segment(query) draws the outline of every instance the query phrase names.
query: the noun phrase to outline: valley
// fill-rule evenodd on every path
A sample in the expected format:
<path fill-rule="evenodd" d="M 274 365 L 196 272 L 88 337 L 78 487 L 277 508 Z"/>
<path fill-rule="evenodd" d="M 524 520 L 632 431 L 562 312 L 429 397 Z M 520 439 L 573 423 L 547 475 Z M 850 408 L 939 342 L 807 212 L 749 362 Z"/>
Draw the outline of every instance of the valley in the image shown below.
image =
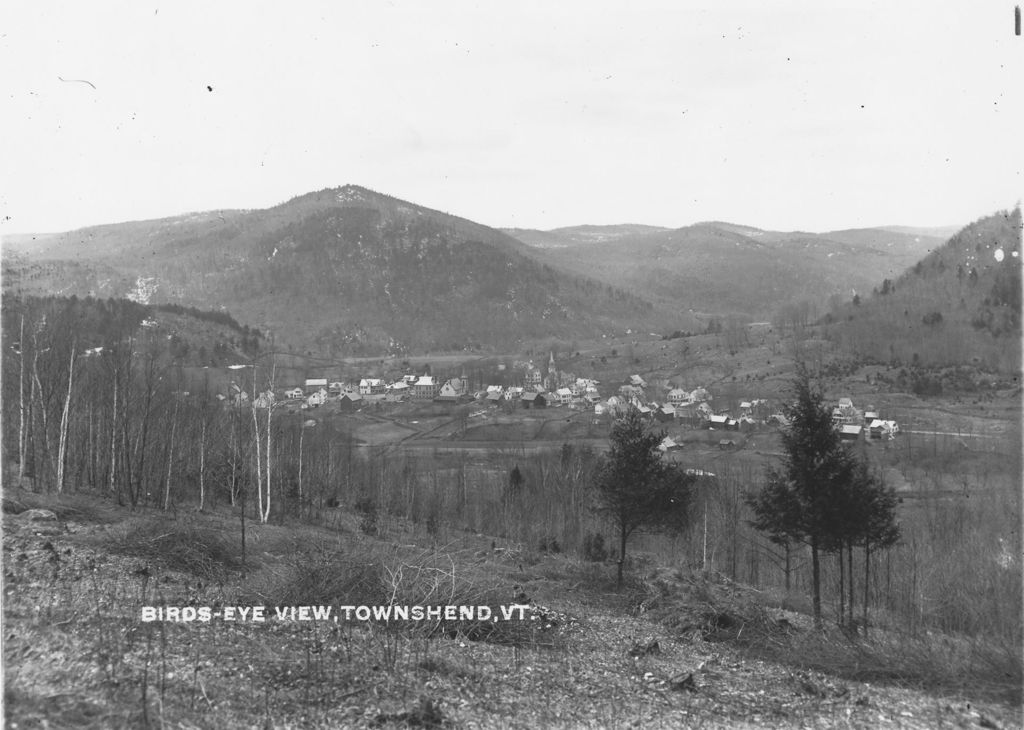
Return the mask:
<path fill-rule="evenodd" d="M 672 229 L 632 225 L 503 232 L 351 185 L 305 195 L 265 211 L 224 211 L 11 241 L 4 249 L 3 451 L 5 604 L 8 717 L 25 725 L 137 726 L 166 721 L 199 726 L 616 726 L 668 723 L 906 727 L 1010 725 L 1020 704 L 1021 389 L 1019 356 L 1020 212 L 1006 212 L 974 222 L 944 242 L 923 231 L 884 228 L 814 234 L 779 233 L 719 222 Z M 795 387 L 803 372 L 812 380 L 832 418 L 827 433 L 893 497 L 899 539 L 879 549 L 850 544 L 821 554 L 822 623 L 815 627 L 811 549 L 755 528 L 750 499 L 785 462 Z M 301 606 L 469 604 L 499 609 L 513 601 L 530 605 L 530 618 L 518 623 L 448 622 L 191 625 L 137 620 L 143 606 Z M 677 474 L 686 515 L 669 530 L 638 528 L 623 555 L 597 488 L 614 453 L 616 428 L 638 413 L 658 460 Z"/>

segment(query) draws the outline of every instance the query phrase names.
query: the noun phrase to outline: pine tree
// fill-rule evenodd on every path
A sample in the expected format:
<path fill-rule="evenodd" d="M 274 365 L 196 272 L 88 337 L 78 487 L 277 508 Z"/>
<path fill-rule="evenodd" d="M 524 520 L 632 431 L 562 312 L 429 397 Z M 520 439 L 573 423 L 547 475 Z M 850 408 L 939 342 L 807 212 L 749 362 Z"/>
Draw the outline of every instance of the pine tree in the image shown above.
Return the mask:
<path fill-rule="evenodd" d="M 601 462 L 596 483 L 599 504 L 597 510 L 614 524 L 619 536 L 618 586 L 622 586 L 627 543 L 631 535 L 641 529 L 658 530 L 678 530 L 683 528 L 688 520 L 695 478 L 687 474 L 676 465 L 663 462 L 658 447 L 664 437 L 664 433 L 649 432 L 638 410 L 632 408 L 624 417 L 614 424 L 611 435 L 611 449 Z"/>
<path fill-rule="evenodd" d="M 785 456 L 782 470 L 770 470 L 760 490 L 746 498 L 756 517 L 750 523 L 777 544 L 803 543 L 810 547 L 812 556 L 812 587 L 815 622 L 821 624 L 820 554 L 838 552 L 841 561 L 845 549 L 849 563 L 850 620 L 853 612 L 852 548 L 861 545 L 866 551 L 866 581 L 870 550 L 892 545 L 898 538 L 899 531 L 895 519 L 896 496 L 870 473 L 866 461 L 858 459 L 842 445 L 821 392 L 812 385 L 808 371 L 801 365 L 794 386 L 796 400 L 785 411 L 791 423 L 782 434 Z"/>
<path fill-rule="evenodd" d="M 795 402 L 783 410 L 790 421 L 790 426 L 781 433 L 785 454 L 782 472 L 770 472 L 768 478 L 760 491 L 746 498 L 756 517 L 750 522 L 755 528 L 768 533 L 777 542 L 785 539 L 810 546 L 812 559 L 812 594 L 815 622 L 821 624 L 820 554 L 837 550 L 844 536 L 846 494 L 853 472 L 853 463 L 842 445 L 821 392 L 813 387 L 807 369 L 801 365 L 794 383 Z"/>

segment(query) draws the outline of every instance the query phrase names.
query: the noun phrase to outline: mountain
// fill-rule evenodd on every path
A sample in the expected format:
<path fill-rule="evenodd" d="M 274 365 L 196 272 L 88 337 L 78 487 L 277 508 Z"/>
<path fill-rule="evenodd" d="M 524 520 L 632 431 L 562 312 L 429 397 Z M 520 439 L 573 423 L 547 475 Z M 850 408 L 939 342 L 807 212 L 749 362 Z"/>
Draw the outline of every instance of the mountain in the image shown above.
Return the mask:
<path fill-rule="evenodd" d="M 539 257 L 555 266 L 629 290 L 671 310 L 726 314 L 733 313 L 764 319 L 784 305 L 802 299 L 820 308 L 834 295 L 850 296 L 856 291 L 867 291 L 884 277 L 894 276 L 943 242 L 937 238 L 874 228 L 826 233 L 778 232 L 716 221 L 675 229 L 623 226 L 597 228 L 601 236 L 591 236 L 586 243 L 575 242 L 560 231 L 585 229 L 589 227 L 532 233 L 521 239 L 536 245 Z"/>
<path fill-rule="evenodd" d="M 6 291 L 61 293 L 102 297 L 125 296 L 144 303 L 174 303 L 230 311 L 235 317 L 272 335 L 277 345 L 329 354 L 363 355 L 486 347 L 507 348 L 526 341 L 594 336 L 609 329 L 636 327 L 658 315 L 648 301 L 536 260 L 526 244 L 496 229 L 352 185 L 305 194 L 268 210 L 203 212 L 163 219 L 92 227 L 67 233 L 11 241 L 5 245 L 4 284 Z"/>
<path fill-rule="evenodd" d="M 885 363 L 939 367 L 970 365 L 1012 374 L 1021 368 L 1021 212 L 1019 208 L 989 216 L 966 226 L 944 244 L 893 279 L 882 279 L 872 293 L 836 308 L 828 317 L 827 335 L 854 357 Z"/>

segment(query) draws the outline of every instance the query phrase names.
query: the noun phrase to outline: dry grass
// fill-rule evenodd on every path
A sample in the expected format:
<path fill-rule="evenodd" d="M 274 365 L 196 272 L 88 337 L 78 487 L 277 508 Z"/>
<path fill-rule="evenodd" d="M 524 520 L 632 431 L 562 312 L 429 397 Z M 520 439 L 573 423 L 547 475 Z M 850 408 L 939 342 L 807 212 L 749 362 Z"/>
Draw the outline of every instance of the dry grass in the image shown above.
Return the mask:
<path fill-rule="evenodd" d="M 240 551 L 235 540 L 207 527 L 200 527 L 171 518 L 152 517 L 130 528 L 122 536 L 112 539 L 109 546 L 112 551 L 124 555 L 141 559 L 167 569 L 187 573 L 206 580 L 223 580 L 228 574 L 239 571 L 242 567 Z"/>

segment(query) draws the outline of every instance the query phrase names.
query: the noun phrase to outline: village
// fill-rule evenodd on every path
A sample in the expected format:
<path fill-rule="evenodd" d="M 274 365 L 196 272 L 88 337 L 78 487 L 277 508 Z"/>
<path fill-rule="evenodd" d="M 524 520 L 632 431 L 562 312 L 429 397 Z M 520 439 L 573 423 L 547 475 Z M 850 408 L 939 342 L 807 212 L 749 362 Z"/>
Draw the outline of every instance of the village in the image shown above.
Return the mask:
<path fill-rule="evenodd" d="M 625 382 L 608 384 L 559 369 L 552 352 L 544 369 L 529 361 L 515 361 L 510 373 L 501 373 L 506 384 L 479 382 L 474 389 L 464 369 L 457 377 L 438 377 L 428 373 L 403 375 L 399 378 L 362 377 L 345 382 L 324 377 L 305 378 L 303 384 L 291 384 L 279 389 L 257 390 L 253 398 L 244 386 L 234 381 L 217 398 L 226 405 L 301 412 L 324 409 L 324 415 L 362 412 L 387 413 L 407 404 L 418 405 L 481 406 L 469 413 L 469 417 L 483 416 L 495 411 L 510 416 L 532 410 L 563 408 L 577 415 L 592 414 L 594 425 L 607 424 L 634 408 L 653 423 L 689 429 L 725 432 L 717 445 L 725 451 L 738 446 L 727 432 L 745 432 L 785 426 L 788 422 L 780 403 L 767 398 L 720 398 L 717 404 L 711 389 L 701 385 L 690 390 L 675 382 L 650 384 L 639 374 L 631 374 Z M 897 421 L 884 419 L 872 404 L 858 409 L 850 397 L 841 397 L 832 408 L 832 421 L 844 442 L 894 440 L 900 429 Z M 667 435 L 660 447 L 662 451 L 672 451 L 682 446 Z"/>

